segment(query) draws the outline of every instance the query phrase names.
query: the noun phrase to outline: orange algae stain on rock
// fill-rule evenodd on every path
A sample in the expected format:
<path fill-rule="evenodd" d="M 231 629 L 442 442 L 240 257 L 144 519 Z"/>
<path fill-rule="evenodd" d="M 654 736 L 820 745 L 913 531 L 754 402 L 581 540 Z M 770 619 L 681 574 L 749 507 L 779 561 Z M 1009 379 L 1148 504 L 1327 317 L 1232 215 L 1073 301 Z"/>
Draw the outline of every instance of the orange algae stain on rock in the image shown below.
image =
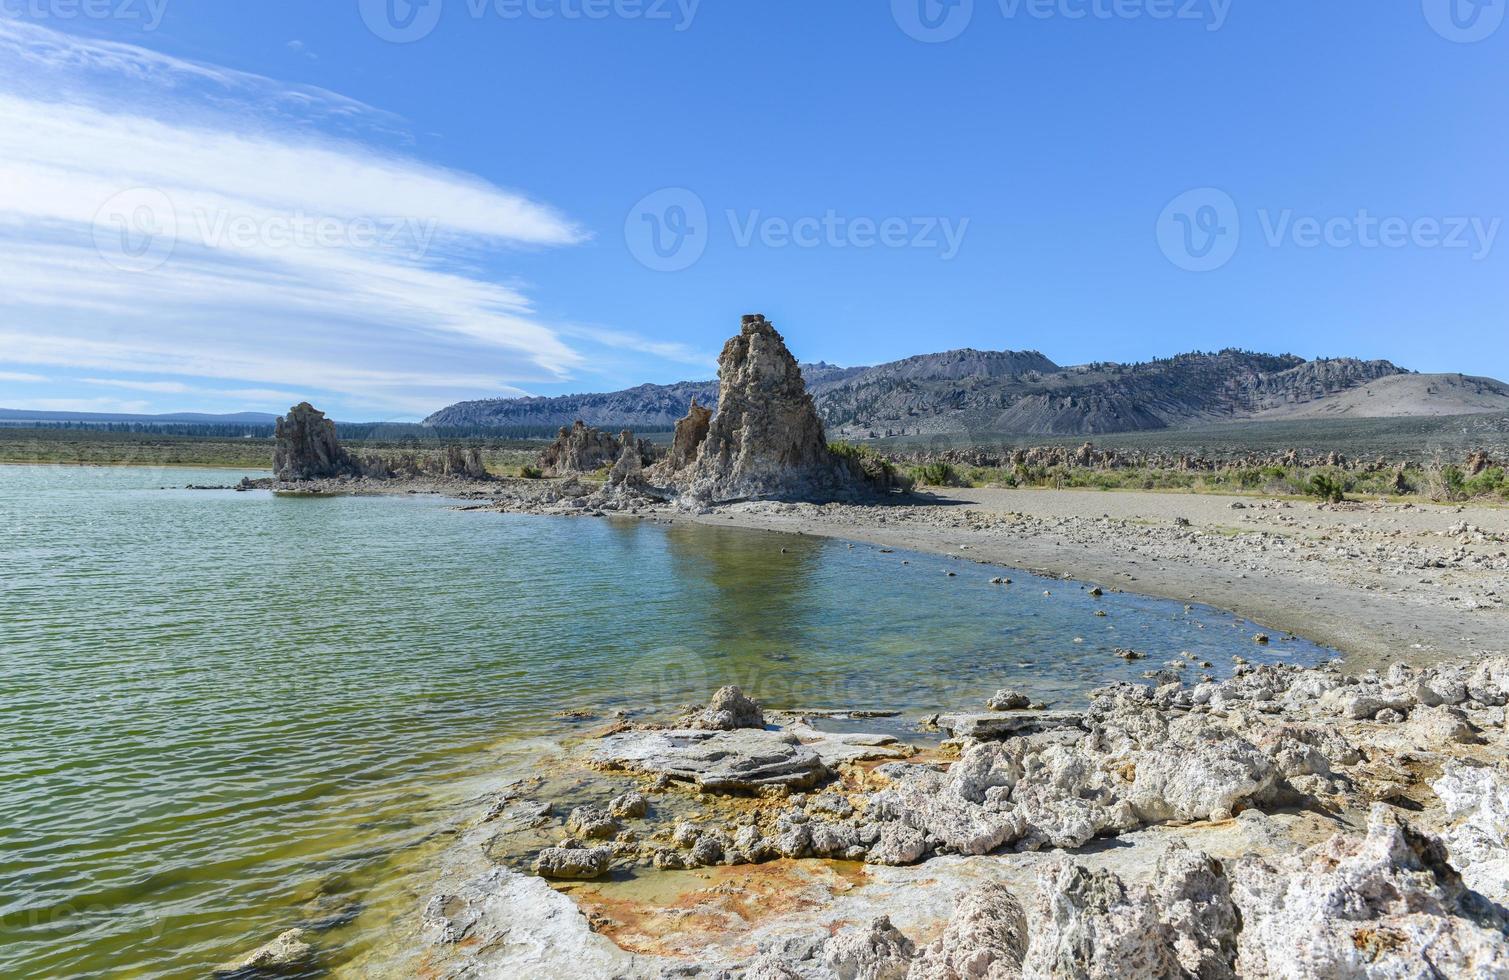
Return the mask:
<path fill-rule="evenodd" d="M 562 886 L 558 889 L 572 898 L 596 930 L 627 951 L 648 955 L 688 956 L 715 944 L 734 955 L 755 955 L 756 945 L 744 939 L 761 925 L 784 916 L 827 906 L 834 897 L 866 883 L 863 865 L 851 862 L 781 860 L 757 865 L 703 868 L 691 871 L 648 871 L 628 880 Z"/>

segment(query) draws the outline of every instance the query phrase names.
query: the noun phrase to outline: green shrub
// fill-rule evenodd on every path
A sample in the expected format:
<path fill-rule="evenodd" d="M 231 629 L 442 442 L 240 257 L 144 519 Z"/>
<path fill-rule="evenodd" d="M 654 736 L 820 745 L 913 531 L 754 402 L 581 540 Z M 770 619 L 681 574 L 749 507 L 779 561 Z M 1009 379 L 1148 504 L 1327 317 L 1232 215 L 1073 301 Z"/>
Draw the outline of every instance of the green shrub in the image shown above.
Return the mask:
<path fill-rule="evenodd" d="M 957 471 L 951 464 L 944 462 L 934 462 L 914 467 L 910 472 L 910 476 L 917 484 L 942 487 L 955 486 L 960 482 Z"/>
<path fill-rule="evenodd" d="M 520 475 L 523 479 L 535 480 L 543 478 L 543 471 L 535 465 L 526 464 L 521 468 Z"/>
<path fill-rule="evenodd" d="M 846 442 L 829 443 L 829 450 L 836 456 L 845 460 L 866 479 L 879 488 L 886 490 L 896 489 L 909 490 L 911 486 L 910 481 L 902 476 L 891 461 L 870 447 Z"/>
<path fill-rule="evenodd" d="M 1316 473 L 1311 476 L 1306 487 L 1308 494 L 1332 503 L 1339 503 L 1345 500 L 1345 488 L 1342 482 L 1337 478 L 1325 473 Z"/>
<path fill-rule="evenodd" d="M 1490 496 L 1496 493 L 1502 494 L 1509 486 L 1504 469 L 1495 466 L 1486 469 L 1476 476 L 1466 480 L 1464 484 L 1464 492 L 1471 497 Z"/>

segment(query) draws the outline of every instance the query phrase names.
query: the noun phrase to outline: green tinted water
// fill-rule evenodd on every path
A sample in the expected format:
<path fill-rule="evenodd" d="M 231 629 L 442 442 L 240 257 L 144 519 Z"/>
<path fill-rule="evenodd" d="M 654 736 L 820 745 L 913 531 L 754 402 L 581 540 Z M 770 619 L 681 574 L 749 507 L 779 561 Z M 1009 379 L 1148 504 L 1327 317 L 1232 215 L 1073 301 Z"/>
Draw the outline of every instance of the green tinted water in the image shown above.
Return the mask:
<path fill-rule="evenodd" d="M 674 706 L 736 681 L 774 707 L 885 706 L 932 710 L 974 704 L 1006 684 L 1066 706 L 1103 681 L 1132 678 L 1187 649 L 1229 667 L 1230 656 L 1310 662 L 1328 654 L 1301 641 L 1256 648 L 1251 626 L 1215 611 L 1119 594 L 1093 600 L 1079 586 L 1016 573 L 1009 589 L 987 585 L 997 571 L 965 562 L 810 539 L 706 528 L 459 512 L 435 497 L 280 499 L 267 494 L 160 489 L 166 485 L 234 482 L 242 472 L 0 467 L 0 977 L 193 977 L 297 924 L 317 929 L 329 964 L 360 952 L 384 921 L 420 907 L 426 846 L 466 798 L 495 781 L 502 752 L 567 730 L 560 709 Z M 1124 645 L 1148 651 L 1150 660 L 1130 666 L 1110 654 Z"/>

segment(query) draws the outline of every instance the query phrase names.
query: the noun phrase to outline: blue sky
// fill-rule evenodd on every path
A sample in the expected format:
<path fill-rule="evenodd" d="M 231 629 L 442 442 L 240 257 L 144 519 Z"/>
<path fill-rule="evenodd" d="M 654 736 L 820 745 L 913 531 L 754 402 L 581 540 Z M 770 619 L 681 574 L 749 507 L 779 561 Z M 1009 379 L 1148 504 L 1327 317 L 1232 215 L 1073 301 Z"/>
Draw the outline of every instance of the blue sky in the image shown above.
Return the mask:
<path fill-rule="evenodd" d="M 591 390 L 712 375 L 717 351 L 745 311 L 769 314 L 802 359 L 862 364 L 951 347 L 1038 349 L 1063 364 L 1232 346 L 1301 354 L 1387 357 L 1409 368 L 1508 376 L 1509 142 L 1501 101 L 1509 86 L 1508 0 L 1261 0 L 900 0 L 873 2 L 638 0 L 284 0 L 0 0 L 0 407 L 119 411 L 277 411 L 304 397 L 346 419 L 411 419 L 463 397 Z"/>

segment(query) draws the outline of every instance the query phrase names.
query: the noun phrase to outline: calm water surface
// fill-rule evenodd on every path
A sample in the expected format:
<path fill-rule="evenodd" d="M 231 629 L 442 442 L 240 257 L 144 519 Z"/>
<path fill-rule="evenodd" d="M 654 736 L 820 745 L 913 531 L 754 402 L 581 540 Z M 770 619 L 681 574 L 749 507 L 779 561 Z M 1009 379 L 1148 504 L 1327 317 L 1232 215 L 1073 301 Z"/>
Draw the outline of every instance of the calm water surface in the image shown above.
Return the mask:
<path fill-rule="evenodd" d="M 482 791 L 522 741 L 567 733 L 562 708 L 639 709 L 676 705 L 736 680 L 772 707 L 883 706 L 932 711 L 975 703 L 1006 684 L 1066 706 L 1105 680 L 1131 679 L 1188 649 L 1228 670 L 1231 655 L 1312 663 L 1330 654 L 1301 640 L 1255 647 L 1254 626 L 1214 610 L 1124 595 L 1090 598 L 1080 585 L 1014 573 L 1010 588 L 987 584 L 998 571 L 971 563 L 819 540 L 696 527 L 467 513 L 429 497 L 305 499 L 163 487 L 237 481 L 242 471 L 0 467 L 0 977 L 193 977 L 297 924 L 317 929 L 330 966 L 362 953 L 385 921 L 419 906 L 427 846 L 467 798 Z M 1111 654 L 1126 645 L 1149 652 L 1149 660 L 1129 666 Z"/>

